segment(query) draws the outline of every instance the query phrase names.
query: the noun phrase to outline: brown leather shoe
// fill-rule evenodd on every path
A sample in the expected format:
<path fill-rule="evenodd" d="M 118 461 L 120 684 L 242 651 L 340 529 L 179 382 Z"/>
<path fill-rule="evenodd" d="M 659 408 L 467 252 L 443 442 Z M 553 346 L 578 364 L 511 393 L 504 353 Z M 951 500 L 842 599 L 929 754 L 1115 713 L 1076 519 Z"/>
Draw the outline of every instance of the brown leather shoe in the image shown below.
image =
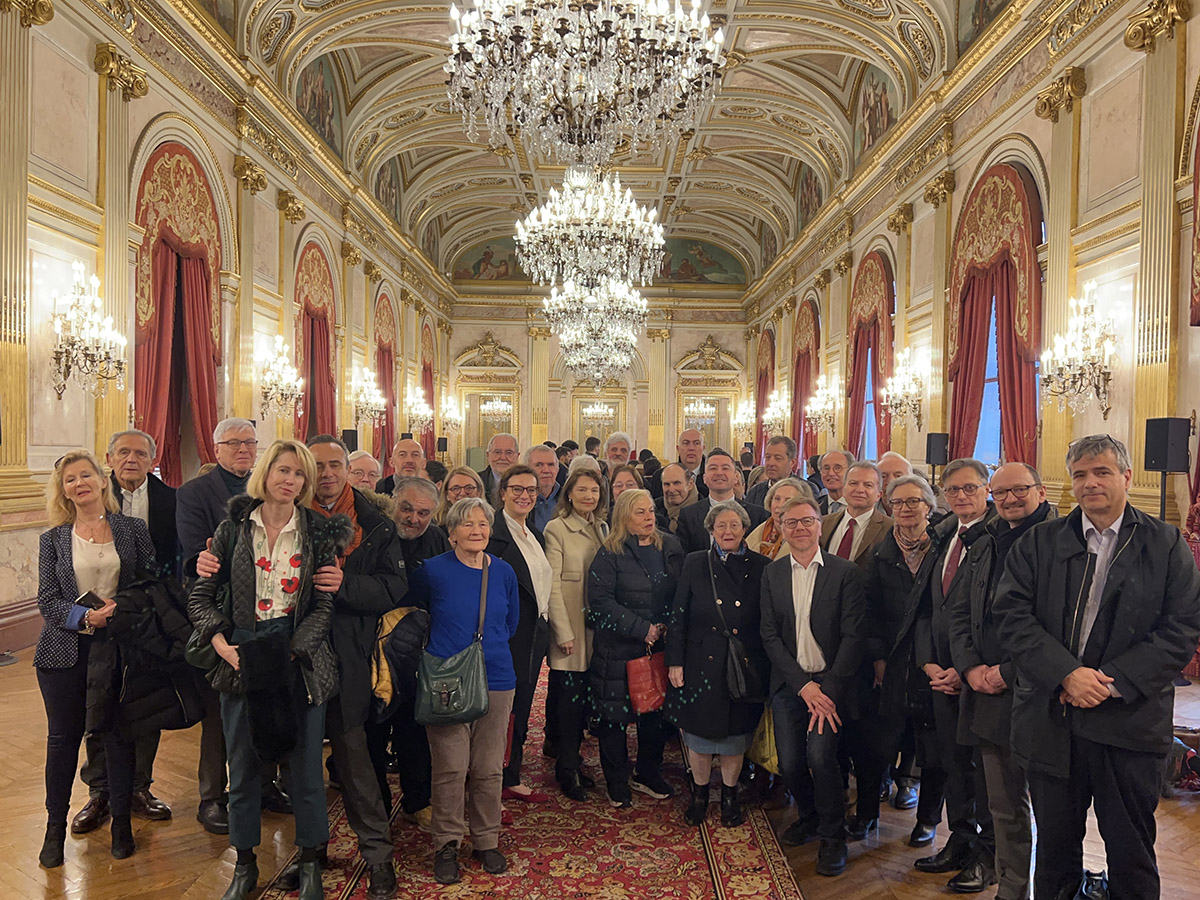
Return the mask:
<path fill-rule="evenodd" d="M 172 818 L 172 811 L 170 807 L 151 793 L 149 789 L 133 791 L 131 799 L 131 812 L 133 816 L 143 819 L 154 821 L 163 821 Z"/>
<path fill-rule="evenodd" d="M 109 815 L 109 802 L 107 796 L 96 796 L 89 799 L 87 803 L 71 821 L 71 833 L 76 834 L 85 834 L 99 827 Z"/>

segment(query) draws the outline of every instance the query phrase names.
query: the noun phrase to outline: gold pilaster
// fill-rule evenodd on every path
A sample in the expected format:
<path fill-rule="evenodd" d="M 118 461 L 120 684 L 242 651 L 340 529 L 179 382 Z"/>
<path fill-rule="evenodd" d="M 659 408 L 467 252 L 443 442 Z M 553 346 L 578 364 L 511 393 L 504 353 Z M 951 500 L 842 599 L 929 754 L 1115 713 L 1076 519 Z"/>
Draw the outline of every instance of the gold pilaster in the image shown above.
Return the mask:
<path fill-rule="evenodd" d="M 54 18 L 54 10 L 52 0 L 0 0 L 0 16 L 9 12 L 19 13 L 19 26 L 27 29 L 33 26 L 46 24 Z"/>
<path fill-rule="evenodd" d="M 829 377 L 834 373 L 830 372 L 829 359 L 829 347 L 832 319 L 830 288 L 832 275 L 830 269 L 821 269 L 814 278 L 814 286 L 818 294 L 817 302 L 821 327 L 821 339 L 818 351 L 819 361 L 818 372 Z M 829 449 L 827 435 L 823 432 L 817 432 L 817 452 L 822 453 Z"/>
<path fill-rule="evenodd" d="M 896 289 L 896 305 L 893 325 L 896 351 L 910 346 L 907 321 L 909 308 L 911 304 L 911 267 L 913 204 L 905 203 L 892 213 L 887 220 L 887 229 L 896 234 L 896 269 L 894 274 Z M 892 420 L 891 446 L 893 450 L 907 456 L 907 421 L 895 416 Z"/>
<path fill-rule="evenodd" d="M 845 447 L 847 436 L 849 375 L 851 363 L 850 350 L 851 339 L 849 318 L 853 281 L 851 275 L 852 254 L 848 251 L 835 260 L 834 271 L 838 281 L 829 288 L 829 301 L 830 315 L 828 321 L 832 327 L 827 332 L 823 327 L 823 336 L 832 333 L 840 334 L 840 350 L 836 370 L 829 361 L 827 356 L 825 370 L 829 380 L 836 380 L 839 398 L 835 429 L 837 445 Z M 821 447 L 822 452 L 835 447 L 824 434 L 825 443 Z"/>
<path fill-rule="evenodd" d="M 1124 34 L 1124 43 L 1129 49 L 1153 54 L 1157 48 L 1159 38 L 1166 44 L 1174 39 L 1176 26 L 1186 21 L 1191 15 L 1190 0 L 1151 0 L 1145 7 L 1129 17 L 1129 23 Z"/>
<path fill-rule="evenodd" d="M 292 360 L 294 364 L 298 354 L 296 325 L 299 312 L 296 305 L 296 275 L 297 249 L 295 245 L 297 227 L 287 209 L 288 205 L 283 195 L 294 198 L 289 192 L 280 190 L 277 195 L 279 241 L 281 265 L 282 295 L 280 331 L 284 336 L 284 340 L 292 349 Z M 298 437 L 303 440 L 304 435 L 296 435 L 295 420 L 294 416 L 276 417 L 276 438 Z M 259 397 L 255 393 L 254 401 L 257 408 Z M 306 373 L 301 372 L 299 376 L 307 380 Z"/>
<path fill-rule="evenodd" d="M 1062 74 L 1051 82 L 1048 86 L 1038 93 L 1035 106 L 1035 113 L 1039 118 L 1048 119 L 1055 123 L 1059 121 L 1061 111 L 1072 112 L 1076 101 L 1085 95 L 1087 88 L 1086 75 L 1083 67 L 1066 67 Z"/>
<path fill-rule="evenodd" d="M 668 408 L 667 375 L 670 370 L 670 328 L 648 329 L 647 335 L 650 339 L 648 369 L 653 373 L 662 373 L 662 377 L 650 377 L 647 400 L 649 409 L 648 426 L 648 446 L 662 459 L 671 460 L 675 459 L 674 446 L 669 444 L 667 427 L 674 423 L 666 421 L 670 412 Z"/>
<path fill-rule="evenodd" d="M 530 369 L 530 411 L 531 431 L 529 447 L 541 443 L 549 438 L 548 418 L 550 369 L 549 354 L 550 328 L 543 326 L 532 325 L 528 328 Z"/>
<path fill-rule="evenodd" d="M 242 275 L 239 285 L 235 318 L 234 344 L 236 355 L 234 362 L 233 407 L 235 415 L 256 420 L 260 415 L 255 388 L 257 377 L 255 362 L 254 332 L 256 193 L 266 188 L 266 172 L 247 157 L 239 156 L 235 158 L 235 174 L 238 179 L 236 193 L 239 253 Z M 284 334 L 287 335 L 285 310 Z"/>
<path fill-rule="evenodd" d="M 942 432 L 946 431 L 948 383 L 946 377 L 946 365 L 945 350 L 948 326 L 948 283 L 950 256 L 952 251 L 952 196 L 957 187 L 955 171 L 946 169 L 925 186 L 924 201 L 934 207 L 933 272 L 933 300 L 929 388 L 929 407 L 926 418 L 928 432 Z"/>

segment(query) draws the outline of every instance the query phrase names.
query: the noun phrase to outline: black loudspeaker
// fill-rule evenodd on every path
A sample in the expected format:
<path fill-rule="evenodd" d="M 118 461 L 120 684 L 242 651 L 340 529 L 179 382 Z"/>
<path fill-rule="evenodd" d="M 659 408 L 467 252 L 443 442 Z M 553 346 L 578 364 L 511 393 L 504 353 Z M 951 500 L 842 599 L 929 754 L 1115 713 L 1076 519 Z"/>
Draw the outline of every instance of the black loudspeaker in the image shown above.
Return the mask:
<path fill-rule="evenodd" d="M 413 439 L 413 433 L 409 432 L 403 432 L 400 436 L 400 440 L 406 440 Z"/>
<path fill-rule="evenodd" d="M 445 437 L 437 437 L 437 453 L 443 453 L 448 452 L 448 439 Z"/>
<path fill-rule="evenodd" d="M 342 430 L 341 437 L 349 452 L 356 452 L 358 448 L 358 434 L 357 430 Z"/>
<path fill-rule="evenodd" d="M 1148 471 L 1171 473 L 1186 473 L 1190 471 L 1189 459 L 1190 419 L 1169 417 L 1146 420 L 1144 469 Z"/>
<path fill-rule="evenodd" d="M 927 433 L 926 463 L 935 466 L 944 466 L 949 462 L 948 455 L 948 433 Z"/>

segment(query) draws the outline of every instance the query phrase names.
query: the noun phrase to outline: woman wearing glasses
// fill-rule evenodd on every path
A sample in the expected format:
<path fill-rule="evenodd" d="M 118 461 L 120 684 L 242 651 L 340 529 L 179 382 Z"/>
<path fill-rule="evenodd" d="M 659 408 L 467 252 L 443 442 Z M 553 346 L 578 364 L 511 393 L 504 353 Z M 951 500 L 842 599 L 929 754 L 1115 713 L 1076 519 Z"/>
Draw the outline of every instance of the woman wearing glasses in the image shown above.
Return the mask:
<path fill-rule="evenodd" d="M 435 523 L 444 528 L 448 512 L 455 502 L 461 499 L 483 497 L 484 489 L 482 480 L 476 471 L 466 466 L 461 466 L 453 469 L 448 473 L 444 481 L 439 505 L 435 517 Z"/>

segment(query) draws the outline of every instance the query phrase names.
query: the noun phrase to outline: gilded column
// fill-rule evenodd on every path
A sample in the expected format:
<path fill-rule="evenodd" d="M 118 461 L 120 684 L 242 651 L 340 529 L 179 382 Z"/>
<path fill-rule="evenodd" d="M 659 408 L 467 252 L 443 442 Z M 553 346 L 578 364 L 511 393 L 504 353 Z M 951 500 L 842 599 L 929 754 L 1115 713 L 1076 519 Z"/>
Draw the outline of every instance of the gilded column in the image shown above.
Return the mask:
<path fill-rule="evenodd" d="M 284 335 L 284 340 L 292 349 L 292 358 L 294 363 L 298 351 L 296 347 L 298 310 L 295 302 L 297 249 L 295 245 L 296 225 L 304 219 L 306 212 L 303 202 L 291 191 L 280 189 L 276 195 L 276 207 L 279 212 L 278 223 L 281 266 L 282 294 L 280 332 Z M 276 418 L 276 437 L 295 437 L 295 417 Z"/>
<path fill-rule="evenodd" d="M 838 279 L 837 286 L 830 289 L 830 322 L 835 322 L 840 338 L 839 362 L 836 369 L 830 364 L 827 370 L 829 378 L 837 381 L 840 399 L 836 419 L 836 445 L 844 447 L 847 440 L 848 405 L 847 401 L 851 369 L 849 315 L 853 281 L 852 277 L 853 255 L 847 250 L 835 260 L 833 270 Z M 821 447 L 822 451 L 833 448 L 833 444 Z"/>
<path fill-rule="evenodd" d="M 29 284 L 27 264 L 28 170 L 31 94 L 31 26 L 45 24 L 54 16 L 51 0 L 0 0 L 0 117 L 0 159 L 5 160 L 0 172 L 0 374 L 4 387 L 0 402 L 0 526 L 26 521 L 44 507 L 43 488 L 31 479 L 27 465 L 29 380 L 28 339 Z"/>
<path fill-rule="evenodd" d="M 1176 29 L 1189 15 L 1188 3 L 1153 0 L 1146 9 L 1131 18 L 1124 40 L 1129 49 L 1145 53 L 1142 136 L 1140 256 L 1139 276 L 1134 305 L 1134 350 L 1135 408 L 1125 427 L 1131 430 L 1134 476 L 1132 500 L 1143 509 L 1158 510 L 1159 475 L 1144 471 L 1145 441 L 1145 419 L 1175 415 L 1178 362 L 1177 330 L 1178 250 L 1179 218 L 1174 195 L 1174 163 L 1180 146 L 1186 62 L 1185 28 Z M 1168 493 L 1167 519 L 1180 521 L 1173 491 Z"/>
<path fill-rule="evenodd" d="M 549 356 L 550 329 L 545 326 L 531 325 L 528 329 L 529 340 L 530 378 L 530 411 L 531 433 L 529 447 L 541 443 L 549 438 L 548 418 L 550 369 Z"/>
<path fill-rule="evenodd" d="M 340 422 L 353 422 L 353 404 L 351 395 L 353 379 L 353 340 L 352 303 L 355 292 L 355 269 L 363 263 L 362 250 L 344 239 L 341 246 L 343 314 L 340 318 L 339 342 L 342 352 L 339 380 L 338 395 L 340 403 Z M 436 408 L 434 398 L 429 398 L 430 405 Z"/>
<path fill-rule="evenodd" d="M 234 164 L 234 173 L 238 181 L 236 196 L 239 254 L 241 273 L 237 302 L 234 342 L 235 349 L 233 411 L 234 415 L 255 419 L 258 413 L 254 389 L 256 381 L 254 335 L 256 195 L 266 189 L 268 185 L 265 169 L 247 156 L 237 155 Z"/>
<path fill-rule="evenodd" d="M 1048 267 L 1043 295 L 1043 342 L 1048 344 L 1054 334 L 1066 331 L 1070 298 L 1076 289 L 1076 263 L 1072 232 L 1077 223 L 1081 104 L 1076 102 L 1085 95 L 1087 87 L 1085 70 L 1080 67 L 1067 67 L 1063 73 L 1037 95 L 1035 110 L 1036 116 L 1053 122 L 1049 172 L 1050 197 L 1046 206 L 1048 253 Z M 1063 462 L 1071 435 L 1071 418 L 1055 411 L 1041 416 L 1042 430 L 1040 465 L 1049 501 L 1067 512 L 1073 504 L 1073 496 L 1068 488 Z"/>
<path fill-rule="evenodd" d="M 826 376 L 827 380 L 832 376 L 829 358 L 829 336 L 831 332 L 832 312 L 831 306 L 832 302 L 830 288 L 832 275 L 830 269 L 822 269 L 815 275 L 814 284 L 817 291 L 821 331 L 821 339 L 818 351 L 819 359 L 818 373 Z M 821 432 L 817 433 L 817 449 L 820 454 L 830 449 L 827 435 Z M 814 383 L 813 390 L 817 388 Z"/>
<path fill-rule="evenodd" d="M 908 309 L 911 304 L 911 261 L 913 206 L 910 202 L 900 205 L 887 219 L 887 228 L 896 235 L 896 268 L 894 273 L 896 292 L 894 326 L 894 348 L 897 352 L 910 346 L 907 322 Z M 891 448 L 907 457 L 907 421 L 895 416 L 892 420 Z"/>
<path fill-rule="evenodd" d="M 646 331 L 650 342 L 648 366 L 652 374 L 649 380 L 648 403 L 648 447 L 663 459 L 675 460 L 675 449 L 668 439 L 666 428 L 667 424 L 668 373 L 670 372 L 670 328 L 651 328 Z"/>
<path fill-rule="evenodd" d="M 945 355 L 948 326 L 948 282 L 952 236 L 952 196 L 957 186 L 954 170 L 946 170 L 933 179 L 924 189 L 924 201 L 934 207 L 933 274 L 933 312 L 931 318 L 931 337 L 928 423 L 926 427 L 928 432 L 945 432 L 947 428 L 947 398 L 949 387 L 946 377 L 947 362 Z"/>

